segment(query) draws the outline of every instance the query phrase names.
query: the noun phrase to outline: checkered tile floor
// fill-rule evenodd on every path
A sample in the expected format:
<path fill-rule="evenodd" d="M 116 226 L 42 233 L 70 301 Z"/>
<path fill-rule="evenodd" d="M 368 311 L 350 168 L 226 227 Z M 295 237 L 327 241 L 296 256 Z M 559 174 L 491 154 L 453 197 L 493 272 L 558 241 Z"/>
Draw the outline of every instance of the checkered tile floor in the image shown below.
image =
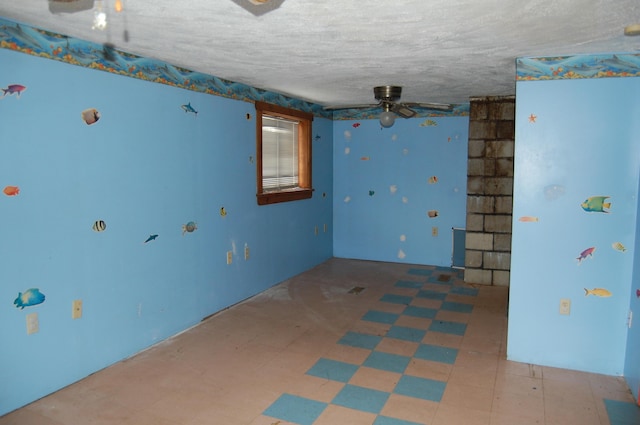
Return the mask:
<path fill-rule="evenodd" d="M 362 363 L 354 364 L 334 359 L 321 357 L 305 374 L 341 383 L 343 387 L 329 403 L 284 393 L 264 411 L 264 415 L 292 423 L 303 425 L 312 425 L 330 404 L 378 415 L 373 425 L 411 425 L 417 423 L 385 416 L 380 414 L 393 393 L 421 400 L 440 402 L 446 387 L 446 382 L 412 374 L 411 364 L 423 360 L 450 365 L 454 363 L 459 352 L 456 348 L 427 343 L 425 336 L 434 332 L 459 336 L 464 335 L 467 327 L 465 320 L 457 321 L 436 319 L 440 311 L 469 315 L 474 309 L 473 301 L 479 291 L 462 282 L 462 271 L 446 268 L 434 268 L 430 269 L 410 268 L 406 280 L 398 280 L 392 287 L 401 289 L 399 294 L 391 290 L 379 298 L 381 310 L 373 309 L 368 311 L 361 317 L 361 321 L 382 325 L 375 334 L 350 329 L 338 340 L 337 344 L 369 351 Z M 356 375 L 364 368 L 380 372 L 380 385 L 372 384 L 365 387 L 354 383 Z M 383 348 L 393 344 L 392 340 L 407 342 L 404 355 L 389 352 Z"/>

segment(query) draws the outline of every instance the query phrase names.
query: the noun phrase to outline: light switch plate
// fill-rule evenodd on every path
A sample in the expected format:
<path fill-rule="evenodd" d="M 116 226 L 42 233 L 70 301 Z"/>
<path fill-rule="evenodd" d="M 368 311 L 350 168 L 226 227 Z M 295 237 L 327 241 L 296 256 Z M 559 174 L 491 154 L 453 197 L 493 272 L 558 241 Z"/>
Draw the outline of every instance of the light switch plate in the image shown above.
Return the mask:
<path fill-rule="evenodd" d="M 39 327 L 38 314 L 36 313 L 31 313 L 26 316 L 26 318 L 27 334 L 31 334 L 36 333 L 39 331 Z"/>

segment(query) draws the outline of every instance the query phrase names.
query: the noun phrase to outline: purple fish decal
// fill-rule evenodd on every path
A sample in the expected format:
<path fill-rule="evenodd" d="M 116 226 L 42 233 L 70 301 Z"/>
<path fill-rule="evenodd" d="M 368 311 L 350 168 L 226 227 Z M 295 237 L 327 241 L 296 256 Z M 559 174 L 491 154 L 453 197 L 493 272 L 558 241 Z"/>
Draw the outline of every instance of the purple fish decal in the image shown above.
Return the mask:
<path fill-rule="evenodd" d="M 22 92 L 26 90 L 26 87 L 22 85 L 18 84 L 11 84 L 13 85 L 9 85 L 6 89 L 2 89 L 3 93 L 2 97 L 4 98 L 7 94 L 12 95 L 12 94 L 16 94 L 18 99 L 19 98 Z"/>
<path fill-rule="evenodd" d="M 580 264 L 582 260 L 590 256 L 592 257 L 594 252 L 596 249 L 595 247 L 591 247 L 586 249 L 580 253 L 579 257 L 577 257 L 578 263 Z"/>

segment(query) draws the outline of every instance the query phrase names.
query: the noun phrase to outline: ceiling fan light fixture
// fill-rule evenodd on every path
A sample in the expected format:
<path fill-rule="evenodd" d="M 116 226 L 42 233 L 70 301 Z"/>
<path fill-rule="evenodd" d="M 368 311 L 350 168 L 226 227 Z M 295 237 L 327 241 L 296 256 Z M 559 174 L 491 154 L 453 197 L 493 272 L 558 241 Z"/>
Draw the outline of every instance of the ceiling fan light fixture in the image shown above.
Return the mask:
<path fill-rule="evenodd" d="M 379 116 L 380 125 L 383 127 L 387 128 L 392 126 L 395 122 L 396 115 L 392 112 L 389 110 L 384 110 Z"/>

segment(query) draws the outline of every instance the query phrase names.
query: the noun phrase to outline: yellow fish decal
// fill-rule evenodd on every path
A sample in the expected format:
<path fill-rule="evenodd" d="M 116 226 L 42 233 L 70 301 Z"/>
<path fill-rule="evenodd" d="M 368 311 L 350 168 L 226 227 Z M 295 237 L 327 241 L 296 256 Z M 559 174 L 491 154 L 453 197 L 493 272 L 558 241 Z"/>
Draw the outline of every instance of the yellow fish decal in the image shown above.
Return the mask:
<path fill-rule="evenodd" d="M 626 250 L 626 248 L 622 243 L 618 242 L 614 242 L 612 245 L 612 247 L 613 249 L 621 252 L 625 252 Z"/>
<path fill-rule="evenodd" d="M 585 292 L 585 296 L 592 295 L 594 295 L 600 297 L 609 297 L 613 294 L 612 293 L 606 289 L 602 288 L 595 288 L 591 290 L 584 288 Z"/>
<path fill-rule="evenodd" d="M 431 119 L 427 119 L 421 123 L 420 126 L 420 127 L 433 126 L 437 126 L 437 122 Z"/>

